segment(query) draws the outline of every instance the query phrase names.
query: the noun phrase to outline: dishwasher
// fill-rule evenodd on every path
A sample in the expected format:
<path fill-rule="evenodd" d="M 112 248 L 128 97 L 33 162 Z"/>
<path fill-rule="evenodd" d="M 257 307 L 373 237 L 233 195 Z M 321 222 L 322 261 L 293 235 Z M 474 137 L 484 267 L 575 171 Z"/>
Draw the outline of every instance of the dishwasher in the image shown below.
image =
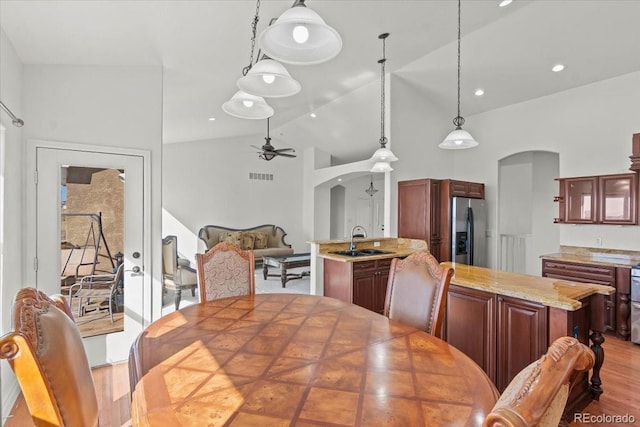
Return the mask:
<path fill-rule="evenodd" d="M 640 344 L 640 264 L 639 264 L 631 268 L 631 341 Z"/>

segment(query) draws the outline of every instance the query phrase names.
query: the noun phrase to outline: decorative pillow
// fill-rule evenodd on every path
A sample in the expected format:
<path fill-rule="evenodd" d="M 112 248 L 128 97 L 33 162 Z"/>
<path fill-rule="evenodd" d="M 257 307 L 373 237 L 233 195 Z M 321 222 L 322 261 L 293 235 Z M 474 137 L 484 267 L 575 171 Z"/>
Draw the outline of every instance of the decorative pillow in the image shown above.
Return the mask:
<path fill-rule="evenodd" d="M 261 231 L 257 231 L 253 233 L 254 237 L 254 249 L 263 249 L 267 248 L 268 238 L 267 234 Z"/>
<path fill-rule="evenodd" d="M 242 240 L 241 249 L 246 250 L 253 250 L 254 248 L 254 237 L 253 233 L 247 232 L 243 232 L 242 235 Z"/>
<path fill-rule="evenodd" d="M 220 242 L 227 242 L 235 245 L 239 247 L 243 246 L 242 245 L 242 232 L 238 231 L 234 231 L 236 232 L 224 232 L 220 234 Z"/>

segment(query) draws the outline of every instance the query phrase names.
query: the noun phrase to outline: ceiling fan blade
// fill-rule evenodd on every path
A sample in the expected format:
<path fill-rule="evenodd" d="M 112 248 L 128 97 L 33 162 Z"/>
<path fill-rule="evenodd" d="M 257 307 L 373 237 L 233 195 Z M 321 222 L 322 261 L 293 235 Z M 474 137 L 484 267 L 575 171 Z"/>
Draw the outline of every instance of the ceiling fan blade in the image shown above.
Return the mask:
<path fill-rule="evenodd" d="M 291 148 L 282 148 L 284 149 L 280 149 L 274 150 L 278 152 L 293 151 L 295 152 L 295 149 Z"/>
<path fill-rule="evenodd" d="M 296 155 L 285 153 L 284 153 L 279 152 L 275 154 L 285 157 L 288 157 L 293 158 L 297 157 Z"/>
<path fill-rule="evenodd" d="M 252 145 L 249 146 L 258 150 L 263 150 L 263 148 L 258 146 Z"/>

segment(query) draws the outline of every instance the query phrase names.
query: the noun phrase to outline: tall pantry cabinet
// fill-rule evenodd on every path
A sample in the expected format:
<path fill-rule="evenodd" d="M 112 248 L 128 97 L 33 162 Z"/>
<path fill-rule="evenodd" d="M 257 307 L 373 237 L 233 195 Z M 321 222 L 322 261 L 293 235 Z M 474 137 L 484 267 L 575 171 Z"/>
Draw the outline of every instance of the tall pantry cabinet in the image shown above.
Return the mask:
<path fill-rule="evenodd" d="M 398 237 L 418 239 L 427 241 L 430 253 L 440 262 L 451 261 L 451 226 L 450 222 L 451 212 L 451 197 L 457 196 L 484 199 L 484 184 L 446 179 L 426 179 L 398 181 Z"/>

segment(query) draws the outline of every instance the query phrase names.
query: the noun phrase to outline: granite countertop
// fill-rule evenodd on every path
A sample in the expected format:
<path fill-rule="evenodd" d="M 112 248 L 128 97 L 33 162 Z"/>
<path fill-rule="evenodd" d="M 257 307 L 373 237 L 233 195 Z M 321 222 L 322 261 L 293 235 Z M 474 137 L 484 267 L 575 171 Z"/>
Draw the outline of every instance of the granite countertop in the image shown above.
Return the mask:
<path fill-rule="evenodd" d="M 640 264 L 640 252 L 601 248 L 576 247 L 572 246 L 561 246 L 559 252 L 550 254 L 541 255 L 539 258 L 544 259 L 580 263 L 598 265 L 604 265 L 616 267 L 629 268 Z"/>
<path fill-rule="evenodd" d="M 546 306 L 572 311 L 579 309 L 583 305 L 579 300 L 597 293 L 607 295 L 615 293 L 615 288 L 608 286 L 527 275 L 484 268 L 455 263 L 446 262 L 442 264 L 453 267 L 456 271 L 450 283 L 465 287 L 502 295 L 514 297 L 542 304 Z"/>
<path fill-rule="evenodd" d="M 307 243 L 319 245 L 318 256 L 336 261 L 345 262 L 356 262 L 401 257 L 405 257 L 419 250 L 428 250 L 428 245 L 424 240 L 401 238 L 382 237 L 384 238 L 355 238 L 354 241 L 358 250 L 367 249 L 377 249 L 392 252 L 385 254 L 378 254 L 354 257 L 335 254 L 330 252 L 340 251 L 349 249 L 351 239 L 342 239 L 318 241 L 311 241 Z"/>

